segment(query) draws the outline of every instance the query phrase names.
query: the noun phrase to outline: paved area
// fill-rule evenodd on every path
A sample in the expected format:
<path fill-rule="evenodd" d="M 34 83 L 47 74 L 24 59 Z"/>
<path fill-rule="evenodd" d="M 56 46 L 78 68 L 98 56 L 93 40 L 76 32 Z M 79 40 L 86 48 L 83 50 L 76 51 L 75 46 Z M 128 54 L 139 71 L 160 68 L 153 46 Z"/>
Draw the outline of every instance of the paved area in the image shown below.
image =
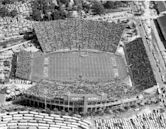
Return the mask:
<path fill-rule="evenodd" d="M 160 73 L 156 64 L 156 62 L 149 46 L 150 46 L 150 45 L 146 38 L 147 34 L 146 36 L 146 31 L 143 26 L 143 24 L 141 20 L 142 19 L 138 19 L 136 20 L 138 24 L 138 28 L 140 33 L 141 38 L 142 37 L 146 51 L 147 51 L 147 54 L 151 63 L 152 68 L 155 73 L 154 72 L 157 81 L 158 83 L 162 83 L 162 78 L 161 73 Z"/>
<path fill-rule="evenodd" d="M 144 25 L 144 17 L 141 17 L 137 16 L 139 17 L 134 17 L 135 21 L 137 22 L 139 33 L 143 40 L 145 48 L 147 52 L 147 54 L 151 63 L 152 68 L 154 72 L 155 76 L 156 79 L 159 84 L 163 84 L 162 77 L 163 74 L 162 71 L 164 68 L 165 67 L 160 68 L 157 60 L 156 59 L 155 55 L 154 57 L 153 47 L 154 47 L 149 39 L 148 39 L 149 37 L 147 33 L 147 31 Z M 162 62 L 161 56 L 158 56 L 161 58 L 159 58 L 161 61 Z M 135 6 L 137 5 L 133 5 L 131 6 Z"/>

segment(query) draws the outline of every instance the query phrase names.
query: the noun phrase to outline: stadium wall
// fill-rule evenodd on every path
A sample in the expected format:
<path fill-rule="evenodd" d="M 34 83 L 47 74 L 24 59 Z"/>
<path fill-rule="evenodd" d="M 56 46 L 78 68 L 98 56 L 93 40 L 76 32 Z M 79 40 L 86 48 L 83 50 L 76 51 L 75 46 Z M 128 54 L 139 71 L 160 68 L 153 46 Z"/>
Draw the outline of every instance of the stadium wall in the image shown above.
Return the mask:
<path fill-rule="evenodd" d="M 60 111 L 64 111 L 62 110 L 69 112 L 69 111 L 76 112 L 78 111 L 80 113 L 85 114 L 89 112 L 90 111 L 96 111 L 96 112 L 102 109 L 110 108 L 114 106 L 120 105 L 123 103 L 127 103 L 131 102 L 136 101 L 138 100 L 137 96 L 130 99 L 119 100 L 113 101 L 109 101 L 108 99 L 100 98 L 101 99 L 96 98 L 96 100 L 90 100 L 91 99 L 93 98 L 94 99 L 94 96 L 91 98 L 90 97 L 85 95 L 81 97 L 83 98 L 79 100 L 73 100 L 68 96 L 51 99 L 45 98 L 41 98 L 25 94 L 21 96 L 21 101 L 23 105 L 31 106 L 33 107 L 48 108 L 52 110 L 56 109 L 55 108 L 59 110 Z"/>

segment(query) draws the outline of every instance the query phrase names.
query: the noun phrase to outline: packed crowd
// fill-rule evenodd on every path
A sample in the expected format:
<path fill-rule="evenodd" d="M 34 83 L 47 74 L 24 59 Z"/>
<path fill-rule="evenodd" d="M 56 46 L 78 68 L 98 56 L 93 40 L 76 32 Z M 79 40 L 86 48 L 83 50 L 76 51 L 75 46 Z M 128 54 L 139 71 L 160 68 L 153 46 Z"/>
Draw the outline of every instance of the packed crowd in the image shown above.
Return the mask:
<path fill-rule="evenodd" d="M 17 60 L 17 64 L 16 68 L 17 68 L 15 75 L 16 76 L 24 78 L 29 78 L 31 70 L 31 53 L 29 52 L 22 51 L 18 53 Z"/>
<path fill-rule="evenodd" d="M 107 100 L 106 104 L 108 104 L 108 100 L 110 105 L 115 105 L 110 107 L 108 105 L 106 109 L 101 110 L 108 115 L 109 114 L 117 116 L 121 114 L 130 110 L 134 110 L 140 108 L 142 108 L 149 105 L 154 105 L 162 103 L 164 104 L 163 100 L 166 98 L 162 97 L 160 97 L 156 94 L 151 95 L 147 95 L 142 92 L 141 93 L 135 90 L 126 91 L 127 87 L 123 87 L 117 88 L 116 87 L 110 88 L 113 91 L 109 90 L 108 92 L 104 91 L 101 91 L 105 88 L 104 84 L 99 86 L 100 85 L 94 84 L 93 85 L 87 84 L 85 86 L 85 83 L 78 86 L 79 82 L 75 83 L 65 84 L 59 82 L 55 83 L 50 83 L 52 82 L 44 81 L 46 82 L 41 82 L 35 86 L 31 87 L 24 91 L 24 93 L 23 93 L 27 99 L 29 99 L 38 101 L 44 100 L 45 96 L 50 104 L 50 102 L 54 105 L 58 102 L 52 101 L 56 99 L 55 98 L 59 99 L 67 95 L 78 94 L 82 94 L 80 95 L 87 94 L 94 94 L 99 96 L 103 95 L 107 95 L 105 96 L 105 100 Z M 98 115 L 99 115 L 99 111 L 88 111 L 89 114 Z M 93 105 L 97 104 L 98 101 L 89 101 L 89 105 Z M 104 104 L 103 102 L 103 106 L 105 106 Z M 164 96 L 163 93 L 162 96 Z M 44 92 L 47 91 L 46 93 Z"/>
<path fill-rule="evenodd" d="M 107 94 L 108 99 L 113 101 L 115 100 L 129 97 L 134 96 L 137 92 L 131 88 L 130 88 L 126 85 L 119 82 L 111 82 L 107 83 L 97 82 L 99 83 L 93 82 L 95 83 L 89 82 L 78 82 L 80 81 L 72 82 L 53 82 L 45 81 L 43 80 L 27 90 L 26 93 L 34 96 L 43 98 L 45 96 L 44 92 L 47 88 L 48 92 L 46 95 L 47 97 L 52 99 L 59 96 L 66 95 L 66 93 L 75 94 L 92 94 L 100 96 L 102 93 Z"/>
<path fill-rule="evenodd" d="M 143 90 L 154 86 L 155 84 L 156 86 L 156 81 L 153 73 L 151 65 L 146 52 L 145 48 L 143 44 L 143 42 L 141 38 L 139 38 L 127 44 L 126 45 L 126 53 L 128 65 L 129 65 L 132 72 L 132 77 L 134 84 L 139 90 Z"/>
<path fill-rule="evenodd" d="M 149 113 L 145 114 L 145 113 L 142 115 L 136 115 L 136 116 L 132 118 L 128 118 L 124 119 L 126 118 L 116 119 L 115 118 L 109 119 L 99 119 L 95 120 L 95 124 L 97 128 L 98 129 L 118 129 L 116 128 L 123 129 L 165 129 L 166 127 L 166 117 L 165 113 L 160 113 L 154 112 L 156 113 Z"/>
<path fill-rule="evenodd" d="M 9 81 L 8 80 L 10 75 L 11 67 L 12 67 L 11 64 L 12 58 L 11 57 L 5 58 L 7 57 L 0 57 L 0 81 L 1 83 Z"/>
<path fill-rule="evenodd" d="M 61 49 L 74 49 L 72 48 L 81 49 L 95 49 L 104 51 L 115 52 L 120 39 L 125 26 L 124 24 L 120 23 L 117 24 L 115 23 L 102 22 L 89 20 L 69 19 L 65 20 L 59 20 L 47 22 L 41 22 L 34 24 L 36 34 L 43 50 L 47 52 L 51 51 L 55 51 Z"/>

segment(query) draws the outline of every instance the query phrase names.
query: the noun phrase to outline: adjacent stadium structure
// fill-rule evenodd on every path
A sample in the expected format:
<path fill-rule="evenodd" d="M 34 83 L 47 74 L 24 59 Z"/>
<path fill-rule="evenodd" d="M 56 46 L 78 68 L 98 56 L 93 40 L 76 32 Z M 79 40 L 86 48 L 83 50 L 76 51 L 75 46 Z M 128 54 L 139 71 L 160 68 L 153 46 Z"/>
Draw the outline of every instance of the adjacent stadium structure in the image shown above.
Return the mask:
<path fill-rule="evenodd" d="M 116 50 L 117 50 L 125 25 L 121 23 L 113 23 L 75 19 L 68 19 L 66 20 L 61 20 L 35 23 L 34 28 L 43 52 L 32 53 L 23 51 L 17 54 L 17 64 L 14 69 L 14 76 L 20 78 L 30 80 L 36 82 L 36 85 L 25 91 L 22 95 L 22 104 L 40 107 L 47 107 L 51 109 L 57 108 L 59 110 L 78 112 L 85 114 L 90 110 L 97 110 L 109 108 L 112 106 L 120 104 L 122 98 L 130 97 L 148 88 L 150 88 L 157 84 L 145 49 L 141 38 L 139 38 L 125 45 L 124 44 L 125 55 L 118 54 Z M 133 86 L 129 85 L 129 81 L 132 81 Z"/>

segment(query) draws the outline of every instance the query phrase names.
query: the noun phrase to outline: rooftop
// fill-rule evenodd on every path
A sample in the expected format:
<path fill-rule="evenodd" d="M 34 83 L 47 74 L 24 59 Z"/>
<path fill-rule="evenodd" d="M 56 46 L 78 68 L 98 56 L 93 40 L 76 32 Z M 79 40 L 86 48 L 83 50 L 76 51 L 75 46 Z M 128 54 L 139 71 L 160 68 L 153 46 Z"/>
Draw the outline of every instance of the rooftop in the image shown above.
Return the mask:
<path fill-rule="evenodd" d="M 166 23 L 165 25 L 166 21 L 166 15 L 164 15 L 157 18 L 158 23 L 163 35 L 165 40 L 166 40 Z"/>
<path fill-rule="evenodd" d="M 166 2 L 164 1 L 156 1 L 157 5 L 157 6 L 159 13 L 165 12 L 166 10 Z"/>

